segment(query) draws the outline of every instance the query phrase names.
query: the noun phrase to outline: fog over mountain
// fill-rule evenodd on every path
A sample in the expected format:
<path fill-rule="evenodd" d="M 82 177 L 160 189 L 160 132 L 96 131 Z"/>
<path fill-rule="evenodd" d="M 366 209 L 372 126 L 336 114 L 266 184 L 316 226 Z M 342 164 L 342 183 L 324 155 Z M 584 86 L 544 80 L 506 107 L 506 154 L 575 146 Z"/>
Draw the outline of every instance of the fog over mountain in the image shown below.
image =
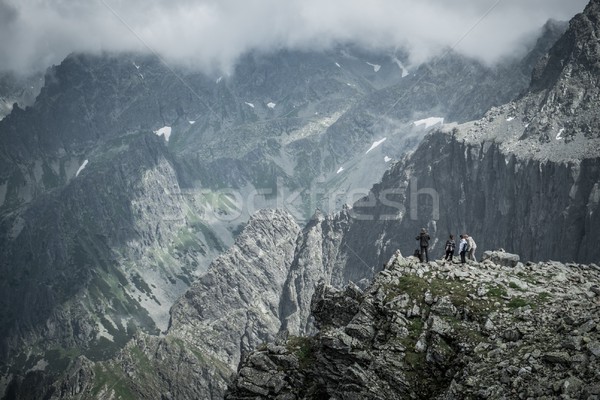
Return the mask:
<path fill-rule="evenodd" d="M 501 57 L 523 51 L 524 42 L 548 19 L 568 20 L 585 6 L 586 0 L 504 0 L 478 1 L 462 0 L 449 3 L 442 0 L 419 1 L 409 0 L 329 0 L 325 2 L 314 0 L 295 0 L 282 2 L 277 0 L 223 1 L 162 0 L 142 1 L 103 0 L 90 2 L 74 0 L 0 0 L 0 71 L 33 72 L 58 63 L 71 52 L 132 51 L 157 52 L 169 62 L 188 65 L 208 71 L 229 71 L 240 55 L 251 50 L 267 51 L 285 48 L 326 48 L 337 42 L 352 42 L 371 47 L 400 47 L 408 49 L 413 63 L 419 63 L 447 45 L 466 55 L 473 56 L 490 63 Z"/>
<path fill-rule="evenodd" d="M 212 400 L 283 399 L 413 399 L 600 398 L 600 59 L 600 0 L 371 0 L 283 1 L 267 0 L 0 0 L 0 400 L 87 400 L 110 399 Z M 447 236 L 466 232 L 477 241 L 476 258 L 442 260 Z M 431 238 L 423 263 L 414 257 L 416 233 L 425 226 Z"/>

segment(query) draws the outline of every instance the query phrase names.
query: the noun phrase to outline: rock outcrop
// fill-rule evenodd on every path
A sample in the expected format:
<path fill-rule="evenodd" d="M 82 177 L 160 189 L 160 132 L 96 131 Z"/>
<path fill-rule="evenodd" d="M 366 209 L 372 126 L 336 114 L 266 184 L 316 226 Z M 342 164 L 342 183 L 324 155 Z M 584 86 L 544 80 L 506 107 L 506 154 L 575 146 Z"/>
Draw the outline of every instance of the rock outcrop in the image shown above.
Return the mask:
<path fill-rule="evenodd" d="M 233 247 L 214 261 L 206 274 L 193 284 L 187 292 L 172 307 L 169 334 L 202 349 L 207 354 L 221 361 L 234 370 L 238 364 L 241 356 L 265 341 L 273 340 L 281 327 L 279 303 L 294 254 L 297 237 L 300 229 L 290 214 L 279 210 L 262 210 L 253 216 Z"/>
<path fill-rule="evenodd" d="M 294 221 L 312 213 L 316 204 L 336 208 L 339 203 L 327 201 L 327 195 L 371 185 L 388 166 L 390 150 L 398 158 L 415 146 L 426 130 L 415 127 L 412 120 L 440 112 L 443 117 L 462 121 L 477 118 L 491 105 L 504 103 L 522 90 L 532 57 L 493 69 L 455 55 L 421 67 L 414 76 L 404 77 L 393 58 L 378 54 L 381 74 L 363 59 L 368 55 L 336 50 L 323 53 L 288 52 L 245 58 L 232 76 L 225 78 L 194 74 L 185 75 L 187 83 L 175 78 L 156 58 L 137 55 L 73 55 L 49 71 L 37 102 L 25 110 L 17 108 L 0 123 L 0 272 L 9 279 L 1 282 L 2 340 L 0 391 L 8 386 L 11 397 L 91 398 L 95 396 L 152 398 L 157 392 L 173 398 L 221 397 L 230 372 L 249 350 L 280 335 L 308 333 L 325 323 L 309 315 L 310 298 L 318 281 L 338 286 L 352 280 L 359 284 L 348 295 L 356 296 L 390 251 L 428 217 L 429 203 L 416 211 L 421 221 L 381 221 L 367 216 L 364 201 L 331 217 L 316 216 L 301 233 Z M 372 193 L 379 193 L 417 176 L 429 185 L 420 171 L 440 172 L 410 160 L 395 167 Z M 260 212 L 244 231 L 236 245 L 205 272 L 206 264 L 232 240 L 252 210 L 282 200 L 298 213 Z M 378 218 L 401 203 L 402 193 L 374 203 Z M 574 198 L 594 197 L 588 186 L 590 173 L 585 170 L 580 192 L 573 190 Z M 466 205 L 479 204 L 481 197 L 466 190 L 457 194 Z M 199 275 L 207 272 L 174 304 L 167 333 L 165 312 Z M 421 156 L 446 135 L 431 136 L 416 154 Z M 469 71 L 482 85 L 465 85 L 457 71 Z M 460 227 L 473 226 L 476 239 L 484 235 L 468 216 Z M 222 187 L 232 187 L 243 199 L 240 205 Z M 464 169 L 477 170 L 477 163 L 465 156 Z M 248 207 L 233 220 L 225 218 L 239 207 Z M 398 97 L 408 95 L 415 103 L 402 102 L 397 110 Z M 371 335 L 354 322 L 357 335 Z M 577 215 L 578 201 L 564 220 Z M 500 246 L 510 237 L 501 231 Z M 449 209 L 458 198 L 448 197 Z M 529 171 L 518 182 L 526 182 Z"/>
<path fill-rule="evenodd" d="M 281 322 L 279 303 L 294 255 L 295 245 L 301 229 L 289 213 L 279 210 L 261 210 L 252 217 L 231 248 L 216 259 L 209 268 L 172 307 L 170 325 L 167 332 L 160 336 L 137 332 L 117 355 L 108 360 L 92 362 L 85 357 L 80 357 L 54 382 L 44 391 L 36 390 L 48 399 L 95 399 L 99 397 L 111 398 L 121 396 L 154 399 L 159 392 L 164 399 L 222 399 L 226 388 L 241 358 L 261 344 L 275 340 L 280 330 Z M 13 379 L 8 393 L 26 394 L 28 379 Z M 44 373 L 27 375 L 29 380 L 43 379 Z"/>
<path fill-rule="evenodd" d="M 504 248 L 529 260 L 550 259 L 591 263 L 600 261 L 600 248 L 597 244 L 600 233 L 600 139 L 597 134 L 600 126 L 596 110 L 600 108 L 600 84 L 597 71 L 600 55 L 597 38 L 600 18 L 600 4 L 594 0 L 572 20 L 564 36 L 549 52 L 549 58 L 539 63 L 530 88 L 518 99 L 505 105 L 491 109 L 482 119 L 460 125 L 449 125 L 427 136 L 412 154 L 393 166 L 365 199 L 353 206 L 354 221 L 346 236 L 359 242 L 355 250 L 367 260 L 385 261 L 394 247 L 406 254 L 412 253 L 415 247 L 412 239 L 421 227 L 427 227 L 434 238 L 431 251 L 443 253 L 442 246 L 449 234 L 469 233 L 481 248 Z M 370 238 L 360 244 L 359 237 Z"/>
<path fill-rule="evenodd" d="M 558 262 L 518 263 L 514 266 L 503 266 L 488 260 L 466 264 L 435 262 L 421 264 L 414 258 L 397 257 L 363 291 L 351 283 L 343 290 L 320 284 L 312 298 L 312 312 L 318 332 L 313 336 L 291 337 L 287 341 L 267 344 L 247 356 L 240 365 L 237 376 L 225 398 L 231 400 L 254 399 L 309 399 L 330 398 L 385 399 L 430 398 L 444 399 L 475 398 L 497 399 L 510 398 L 595 398 L 600 395 L 600 269 L 597 265 L 563 264 Z M 513 259 L 518 256 L 498 253 L 499 259 Z"/>

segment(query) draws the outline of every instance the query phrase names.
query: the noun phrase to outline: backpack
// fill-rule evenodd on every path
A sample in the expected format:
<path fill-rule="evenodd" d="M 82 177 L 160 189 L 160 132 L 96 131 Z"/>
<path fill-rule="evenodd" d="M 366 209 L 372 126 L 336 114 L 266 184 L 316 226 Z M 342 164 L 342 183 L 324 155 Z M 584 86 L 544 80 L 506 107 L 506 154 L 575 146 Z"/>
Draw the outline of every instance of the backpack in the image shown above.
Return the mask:
<path fill-rule="evenodd" d="M 467 239 L 466 242 L 464 249 L 465 252 L 468 252 L 470 249 L 469 241 Z"/>

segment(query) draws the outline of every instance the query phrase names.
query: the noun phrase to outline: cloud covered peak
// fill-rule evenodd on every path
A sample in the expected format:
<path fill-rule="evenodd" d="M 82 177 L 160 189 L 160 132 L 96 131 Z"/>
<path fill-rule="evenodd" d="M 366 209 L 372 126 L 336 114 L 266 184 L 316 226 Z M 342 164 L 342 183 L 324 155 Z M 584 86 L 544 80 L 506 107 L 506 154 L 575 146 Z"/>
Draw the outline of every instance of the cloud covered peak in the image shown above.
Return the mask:
<path fill-rule="evenodd" d="M 408 49 L 413 62 L 418 63 L 449 46 L 462 53 L 491 63 L 503 56 L 521 50 L 523 38 L 540 28 L 548 18 L 566 20 L 584 9 L 587 0 L 500 0 L 484 1 L 460 0 L 449 2 L 442 0 L 245 0 L 96 0 L 83 2 L 79 0 L 0 0 L 0 70 L 28 71 L 43 69 L 59 62 L 70 52 L 133 51 L 156 52 L 168 61 L 206 70 L 228 70 L 240 55 L 251 50 L 268 51 L 287 48 L 319 50 L 341 42 L 373 47 Z"/>

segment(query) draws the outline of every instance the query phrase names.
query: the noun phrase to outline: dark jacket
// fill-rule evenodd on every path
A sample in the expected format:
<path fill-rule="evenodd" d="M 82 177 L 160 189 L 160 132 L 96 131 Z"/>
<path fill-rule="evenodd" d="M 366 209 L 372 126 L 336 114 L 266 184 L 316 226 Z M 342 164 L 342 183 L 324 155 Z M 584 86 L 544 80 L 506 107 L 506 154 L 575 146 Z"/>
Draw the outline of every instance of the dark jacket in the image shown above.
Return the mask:
<path fill-rule="evenodd" d="M 425 233 L 420 233 L 416 238 L 416 240 L 419 240 L 420 247 L 428 247 L 429 242 L 430 238 L 429 234 Z"/>

